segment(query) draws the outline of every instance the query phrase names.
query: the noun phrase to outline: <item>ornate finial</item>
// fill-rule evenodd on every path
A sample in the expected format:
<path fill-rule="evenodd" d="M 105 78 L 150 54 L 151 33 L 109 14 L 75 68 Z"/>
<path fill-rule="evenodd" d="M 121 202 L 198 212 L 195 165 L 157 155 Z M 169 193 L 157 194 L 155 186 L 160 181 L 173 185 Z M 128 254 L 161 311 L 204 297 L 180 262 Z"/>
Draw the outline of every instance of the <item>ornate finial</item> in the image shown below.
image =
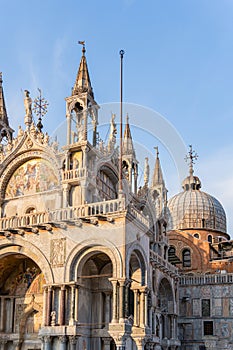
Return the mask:
<path fill-rule="evenodd" d="M 198 154 L 192 149 L 192 145 L 189 145 L 190 150 L 189 151 L 187 156 L 186 154 L 185 161 L 188 162 L 189 162 L 189 172 L 191 176 L 192 176 L 194 172 L 193 168 L 193 164 L 195 164 L 194 160 L 197 160 L 198 156 Z"/>
<path fill-rule="evenodd" d="M 156 152 L 156 158 L 158 158 L 159 154 L 158 146 L 155 146 L 154 148 Z"/>
<path fill-rule="evenodd" d="M 2 83 L 2 72 L 0 72 L 0 83 Z"/>
<path fill-rule="evenodd" d="M 34 101 L 34 103 L 33 110 L 38 117 L 38 120 L 37 127 L 38 130 L 40 133 L 43 127 L 42 122 L 42 117 L 47 113 L 47 109 L 49 104 L 45 98 L 43 98 L 41 93 L 41 89 L 38 88 L 39 94 L 39 95 Z"/>
<path fill-rule="evenodd" d="M 78 45 L 79 44 L 83 46 L 82 51 L 82 52 L 84 56 L 86 51 L 85 46 L 85 41 L 78 41 Z"/>
<path fill-rule="evenodd" d="M 126 119 L 126 124 L 129 124 L 129 116 L 127 112 Z"/>

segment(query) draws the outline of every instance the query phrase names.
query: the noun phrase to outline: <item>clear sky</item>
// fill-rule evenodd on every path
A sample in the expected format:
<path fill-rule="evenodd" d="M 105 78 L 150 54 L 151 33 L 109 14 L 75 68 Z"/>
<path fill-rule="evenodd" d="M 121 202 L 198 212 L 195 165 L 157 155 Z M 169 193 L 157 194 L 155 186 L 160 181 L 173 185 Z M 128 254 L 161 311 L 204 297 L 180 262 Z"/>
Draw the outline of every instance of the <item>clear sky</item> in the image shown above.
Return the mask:
<path fill-rule="evenodd" d="M 77 45 L 78 40 L 86 40 L 88 65 L 96 99 L 99 104 L 115 102 L 119 102 L 119 50 L 123 48 L 126 52 L 124 58 L 124 101 L 143 106 L 157 112 L 173 125 L 185 145 L 191 144 L 200 156 L 195 165 L 195 172 L 202 181 L 202 189 L 218 198 L 226 210 L 228 219 L 229 234 L 233 235 L 233 159 L 232 155 L 233 145 L 233 0 L 101 0 L 97 1 L 61 0 L 20 1 L 16 0 L 0 0 L 0 31 L 1 35 L 0 54 L 0 70 L 3 74 L 5 96 L 9 118 L 12 126 L 16 129 L 18 124 L 23 124 L 24 111 L 22 90 L 29 89 L 32 98 L 37 97 L 37 87 L 41 88 L 50 105 L 48 114 L 44 121 L 45 129 L 52 133 L 57 126 L 65 120 L 65 97 L 69 96 L 74 82 L 81 54 L 81 47 Z M 161 160 L 166 181 L 170 196 L 180 190 L 180 181 L 173 173 L 175 168 L 169 165 L 166 141 L 162 140 L 160 151 Z M 144 115 L 139 113 L 135 122 L 133 112 L 126 106 L 124 112 L 129 112 L 131 122 L 144 126 Z M 146 146 L 153 155 L 153 141 Z M 144 145 L 144 136 L 137 142 Z M 156 117 L 152 122 L 154 131 L 156 124 Z M 151 169 L 154 158 L 150 156 Z"/>

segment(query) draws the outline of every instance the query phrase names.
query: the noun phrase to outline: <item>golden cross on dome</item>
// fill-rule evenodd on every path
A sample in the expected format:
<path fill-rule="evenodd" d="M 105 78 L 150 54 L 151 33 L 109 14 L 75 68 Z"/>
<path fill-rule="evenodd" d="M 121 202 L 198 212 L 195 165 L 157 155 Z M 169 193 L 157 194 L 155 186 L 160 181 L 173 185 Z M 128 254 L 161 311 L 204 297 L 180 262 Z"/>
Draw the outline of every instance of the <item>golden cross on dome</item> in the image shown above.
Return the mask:
<path fill-rule="evenodd" d="M 189 169 L 190 175 L 193 175 L 194 170 L 193 169 L 193 164 L 195 164 L 195 162 L 193 161 L 197 160 L 198 156 L 198 154 L 192 149 L 192 145 L 189 145 L 190 150 L 189 151 L 185 158 L 185 160 L 188 164 L 189 161 Z"/>

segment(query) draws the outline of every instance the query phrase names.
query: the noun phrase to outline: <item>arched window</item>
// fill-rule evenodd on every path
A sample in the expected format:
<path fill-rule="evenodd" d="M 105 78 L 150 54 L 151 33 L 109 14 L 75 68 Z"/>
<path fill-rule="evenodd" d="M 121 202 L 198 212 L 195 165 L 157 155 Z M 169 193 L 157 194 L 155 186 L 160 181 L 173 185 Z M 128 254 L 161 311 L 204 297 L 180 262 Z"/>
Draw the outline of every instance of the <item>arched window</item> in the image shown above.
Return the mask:
<path fill-rule="evenodd" d="M 191 253 L 189 249 L 184 249 L 182 253 L 182 261 L 183 267 L 191 267 Z"/>
<path fill-rule="evenodd" d="M 213 239 L 212 235 L 208 235 L 208 242 L 211 243 L 213 242 Z"/>

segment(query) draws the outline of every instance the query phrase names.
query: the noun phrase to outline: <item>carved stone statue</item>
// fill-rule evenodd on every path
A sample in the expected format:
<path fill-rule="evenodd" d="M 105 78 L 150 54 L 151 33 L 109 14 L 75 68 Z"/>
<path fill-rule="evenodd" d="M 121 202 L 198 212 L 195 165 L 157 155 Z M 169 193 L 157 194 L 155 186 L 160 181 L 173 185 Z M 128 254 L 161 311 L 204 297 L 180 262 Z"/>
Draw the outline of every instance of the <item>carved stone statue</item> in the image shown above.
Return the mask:
<path fill-rule="evenodd" d="M 30 126 L 32 122 L 32 100 L 29 95 L 31 93 L 27 90 L 25 90 L 24 93 L 25 93 L 24 104 L 26 114 L 25 115 L 25 120 L 24 118 L 25 124 L 26 126 Z"/>

